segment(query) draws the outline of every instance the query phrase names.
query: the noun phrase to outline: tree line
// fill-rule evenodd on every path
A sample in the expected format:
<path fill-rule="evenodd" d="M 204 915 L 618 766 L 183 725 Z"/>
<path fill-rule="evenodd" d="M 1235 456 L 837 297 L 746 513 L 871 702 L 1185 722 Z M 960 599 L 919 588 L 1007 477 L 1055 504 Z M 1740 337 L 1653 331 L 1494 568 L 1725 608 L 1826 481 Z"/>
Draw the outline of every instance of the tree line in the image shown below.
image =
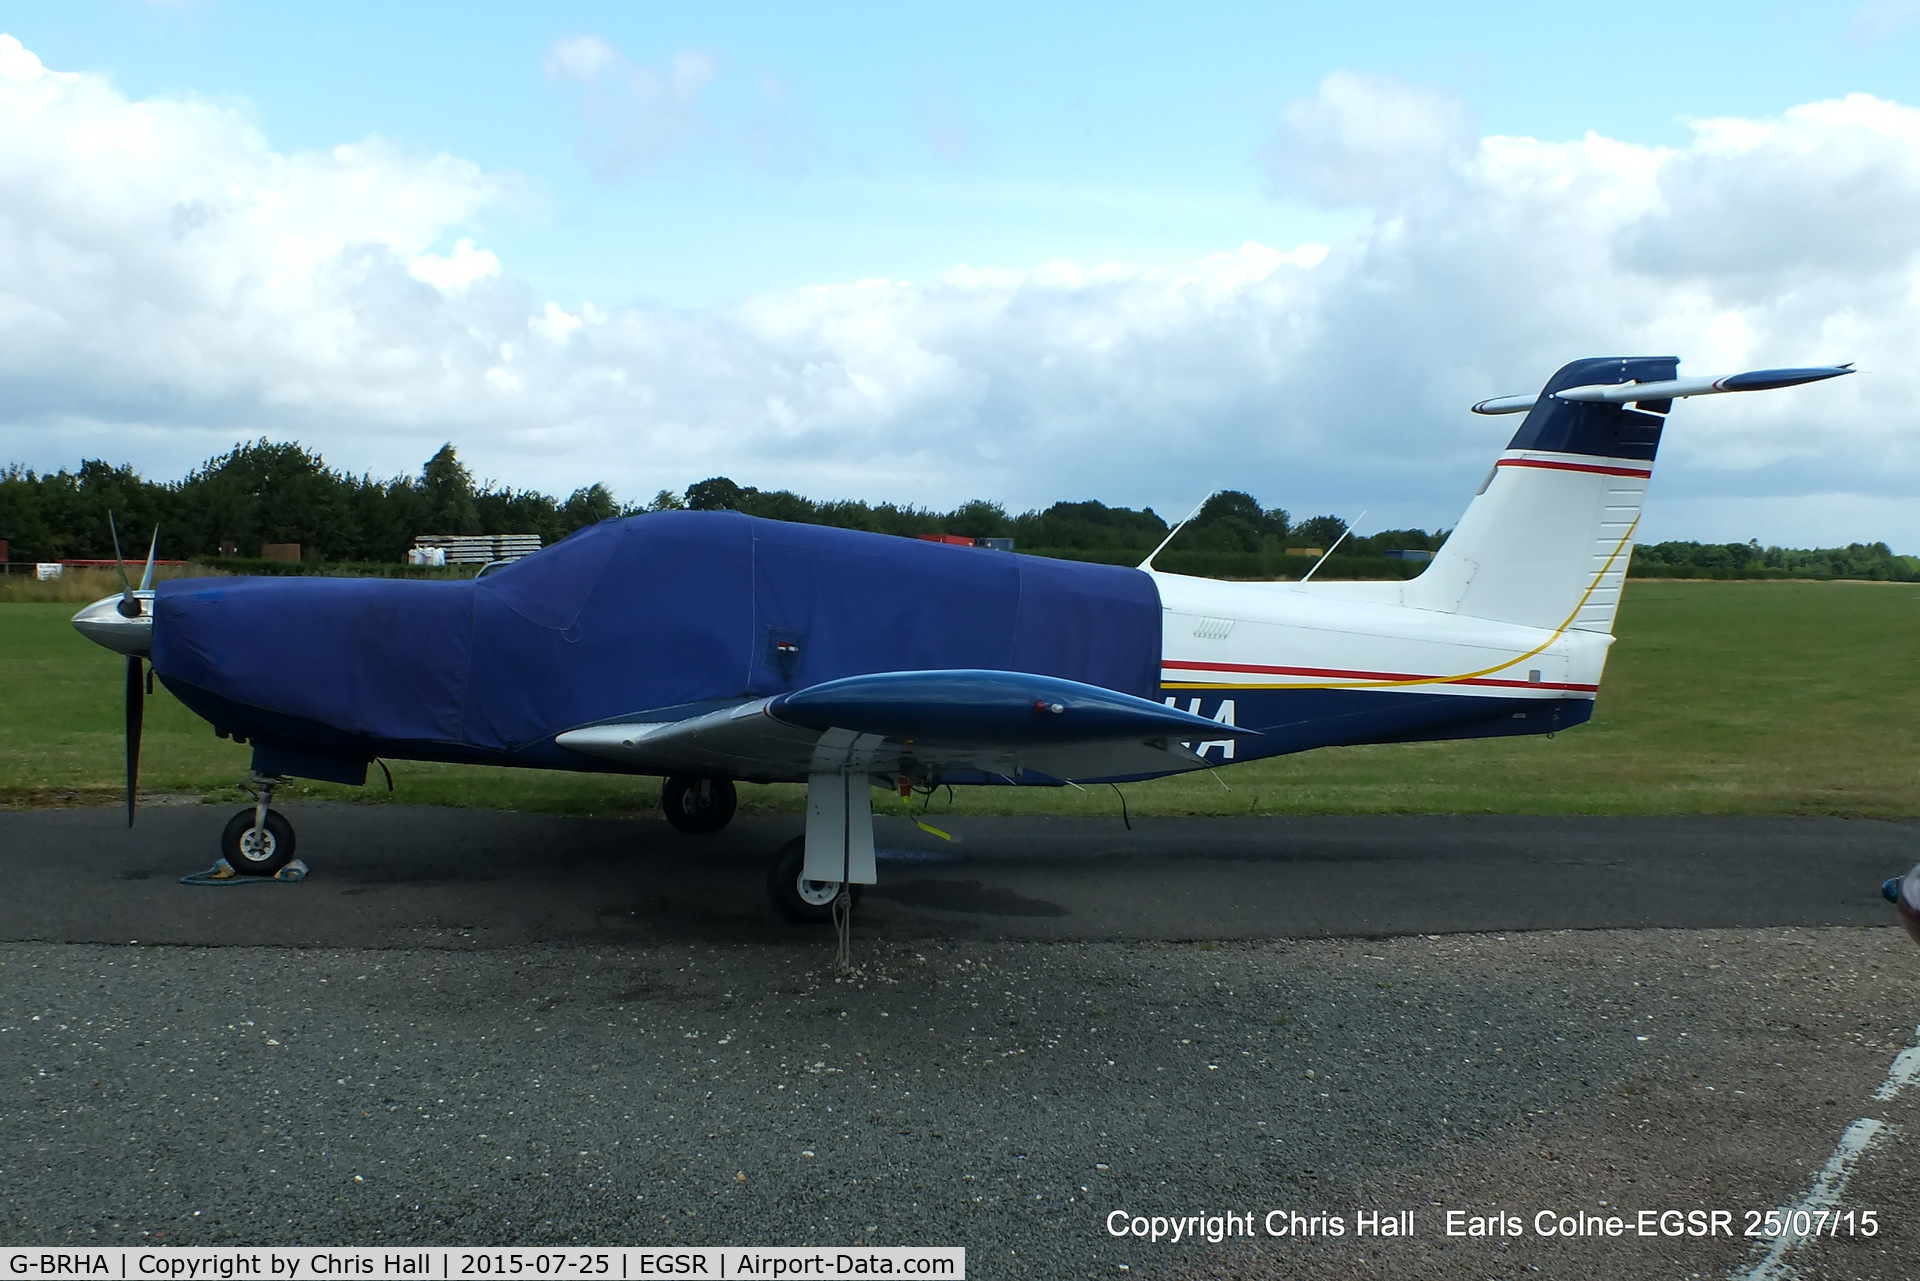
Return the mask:
<path fill-rule="evenodd" d="M 1057 502 L 1048 507 L 1014 514 L 995 501 L 973 500 L 949 511 L 849 500 L 815 501 L 785 490 L 761 491 L 720 476 L 690 485 L 683 496 L 661 491 L 647 509 L 735 510 L 762 517 L 908 536 L 941 533 L 977 538 L 1012 538 L 1019 549 L 1041 553 L 1105 553 L 1137 561 L 1158 546 L 1172 530 L 1167 520 L 1150 508 L 1113 507 L 1095 500 Z M 1188 523 L 1175 546 L 1186 553 L 1262 554 L 1333 546 L 1347 529 L 1345 521 L 1334 515 L 1315 516 L 1295 523 L 1283 507 L 1266 508 L 1245 491 L 1225 490 L 1210 496 Z M 1348 537 L 1341 550 L 1358 555 L 1376 555 L 1388 548 L 1435 550 L 1446 535 L 1410 529 L 1382 531 L 1364 538 Z"/>
<path fill-rule="evenodd" d="M 1635 547 L 1630 574 L 1641 577 L 1733 578 L 1801 578 L 1920 582 L 1920 557 L 1893 553 L 1885 542 L 1853 543 L 1841 548 L 1799 549 L 1760 545 L 1755 539 L 1745 543 L 1662 542 Z"/>
<path fill-rule="evenodd" d="M 237 446 L 174 481 L 150 481 L 128 466 L 87 459 L 76 470 L 39 473 L 15 464 L 0 472 L 0 532 L 14 561 L 107 557 L 113 555 L 112 514 L 128 556 L 142 555 L 155 527 L 163 559 L 207 559 L 230 543 L 242 557 L 256 557 L 265 543 L 298 543 L 307 559 L 331 563 L 401 562 L 418 535 L 535 533 L 548 544 L 599 520 L 646 511 L 730 509 L 770 518 L 908 536 L 937 533 L 1012 538 L 1021 549 L 1144 557 L 1171 529 L 1159 513 L 1087 500 L 1010 515 L 999 503 L 975 499 L 947 512 L 906 504 L 840 500 L 816 501 L 785 490 L 765 491 L 720 476 L 694 483 L 681 493 L 663 490 L 645 504 L 622 505 L 602 484 L 586 485 L 562 499 L 541 492 L 477 482 L 449 443 L 412 476 L 381 478 L 337 470 L 306 446 L 262 440 Z M 1210 498 L 1179 542 L 1186 551 L 1252 553 L 1334 543 L 1346 527 L 1330 514 L 1294 523 L 1283 508 L 1266 508 L 1245 492 L 1225 491 Z M 1440 536 L 1409 529 L 1349 541 L 1351 551 L 1374 545 L 1436 547 Z"/>
<path fill-rule="evenodd" d="M 261 439 L 214 458 L 176 482 L 142 478 L 129 466 L 88 459 L 74 471 L 38 473 L 13 464 L 0 473 L 0 532 L 14 561 L 101 558 L 114 554 L 109 512 L 118 525 L 127 556 L 144 555 L 151 532 L 158 528 L 160 556 L 172 559 L 208 559 L 231 543 L 240 556 L 256 557 L 265 543 L 298 543 L 309 559 L 337 563 L 399 563 L 420 534 L 537 533 L 548 543 L 623 510 L 604 485 L 585 486 L 562 500 L 536 491 L 477 484 L 449 443 L 425 463 L 419 475 L 383 479 L 339 471 L 299 443 L 276 443 Z"/>
<path fill-rule="evenodd" d="M 1170 523 L 1150 507 L 1135 509 L 1085 499 L 1012 514 L 997 502 L 973 499 L 947 512 L 906 504 L 810 499 L 787 490 L 762 490 L 717 476 L 628 506 L 597 482 L 564 497 L 477 481 L 449 442 L 414 475 L 383 478 L 340 471 L 304 445 L 260 439 L 211 459 L 178 481 L 149 481 L 127 466 L 89 459 L 73 471 L 38 473 L 14 464 L 0 471 L 0 533 L 14 562 L 112 556 L 111 512 L 129 558 L 141 557 L 156 526 L 163 559 L 211 560 L 228 544 L 242 557 L 256 557 L 265 543 L 298 543 L 312 564 L 399 564 L 419 534 L 535 534 L 549 544 L 599 520 L 646 511 L 731 509 L 762 517 L 905 536 L 940 534 L 1013 539 L 1020 551 L 1135 564 L 1168 536 Z M 1295 577 L 1313 562 L 1299 553 L 1338 547 L 1337 566 L 1344 575 L 1404 576 L 1419 571 L 1418 561 L 1386 561 L 1387 550 L 1435 551 L 1447 531 L 1389 530 L 1341 539 L 1347 524 L 1334 514 L 1298 520 L 1241 490 L 1212 494 L 1158 563 L 1176 571 L 1244 577 Z M 1823 549 L 1792 549 L 1749 543 L 1664 542 L 1637 547 L 1630 572 L 1636 576 L 1752 578 L 1797 577 L 1920 581 L 1920 558 L 1893 554 L 1884 542 Z"/>

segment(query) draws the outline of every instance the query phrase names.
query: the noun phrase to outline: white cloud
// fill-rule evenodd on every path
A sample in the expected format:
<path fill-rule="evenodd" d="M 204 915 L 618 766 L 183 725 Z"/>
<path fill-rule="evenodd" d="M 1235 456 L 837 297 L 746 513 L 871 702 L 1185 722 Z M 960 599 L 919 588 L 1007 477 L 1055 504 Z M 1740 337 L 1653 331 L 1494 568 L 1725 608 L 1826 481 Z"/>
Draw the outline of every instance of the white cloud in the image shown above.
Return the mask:
<path fill-rule="evenodd" d="M 1920 0 L 1864 0 L 1855 11 L 1849 23 L 1849 35 L 1857 42 L 1865 44 L 1877 43 L 1887 39 L 1920 19 Z"/>
<path fill-rule="evenodd" d="M 28 83 L 44 80 L 66 83 L 76 82 L 79 78 L 78 73 L 49 71 L 35 54 L 24 48 L 16 38 L 0 38 L 0 75 L 12 80 Z"/>
<path fill-rule="evenodd" d="M 1322 81 L 1314 94 L 1289 105 L 1265 153 L 1274 190 L 1330 205 L 1365 204 L 1420 188 L 1471 150 L 1474 140 L 1470 116 L 1456 99 L 1439 91 L 1390 78 L 1337 70 Z"/>
<path fill-rule="evenodd" d="M 544 61 L 546 74 L 552 79 L 591 84 L 598 79 L 602 71 L 621 62 L 618 54 L 608 42 L 595 34 L 562 38 L 552 45 Z"/>
<path fill-rule="evenodd" d="M 565 492 L 595 479 L 633 497 L 721 472 L 758 485 L 949 504 L 977 495 L 1021 505 L 1084 496 L 1182 509 L 1211 487 L 1235 484 L 1302 512 L 1372 509 L 1369 525 L 1450 524 L 1514 423 L 1467 416 L 1472 400 L 1534 388 L 1564 360 L 1592 354 L 1677 353 L 1694 372 L 1855 358 L 1865 373 L 1816 388 L 1683 404 L 1668 432 L 1648 533 L 1831 542 L 1851 510 L 1864 537 L 1919 550 L 1920 388 L 1910 360 L 1920 332 L 1920 276 L 1907 230 L 1920 221 L 1920 111 L 1864 96 L 1808 105 L 1765 120 L 1702 122 L 1687 145 L 1662 149 L 1612 139 L 1440 138 L 1409 177 L 1361 181 L 1407 132 L 1335 128 L 1316 154 L 1327 192 L 1368 193 L 1377 213 L 1351 240 L 1284 251 L 1252 242 L 1178 272 L 1118 264 L 957 267 L 933 279 L 834 282 L 762 295 L 720 312 L 543 299 L 485 247 L 481 220 L 515 185 L 456 157 L 419 155 L 374 139 L 319 152 L 276 153 L 242 111 L 193 98 L 128 99 L 101 77 L 49 74 L 14 41 L 0 45 L 0 329 L 0 457 L 46 467 L 102 455 L 173 475 L 243 435 L 297 436 L 354 470 L 407 471 L 451 437 L 480 474 Z"/>
<path fill-rule="evenodd" d="M 498 277 L 501 271 L 498 257 L 490 251 L 478 249 L 472 239 L 463 237 L 457 240 L 451 253 L 445 256 L 428 253 L 421 254 L 414 259 L 409 269 L 412 276 L 439 289 L 444 294 L 462 293 L 479 280 Z"/>
<path fill-rule="evenodd" d="M 611 173 L 658 157 L 703 129 L 699 108 L 705 90 L 719 70 L 712 55 L 696 50 L 680 50 L 662 70 L 631 63 L 599 35 L 565 37 L 551 46 L 543 64 L 549 79 L 577 86 L 585 96 L 582 103 L 583 144 L 592 162 Z"/>
<path fill-rule="evenodd" d="M 555 302 L 548 301 L 541 313 L 529 319 L 528 324 L 530 329 L 552 343 L 564 344 L 570 335 L 581 328 L 584 323 L 583 316 L 568 313 Z"/>
<path fill-rule="evenodd" d="M 788 177 L 805 173 L 825 150 L 801 98 L 783 78 L 765 71 L 760 75 L 752 106 L 736 128 L 745 158 L 760 171 Z"/>

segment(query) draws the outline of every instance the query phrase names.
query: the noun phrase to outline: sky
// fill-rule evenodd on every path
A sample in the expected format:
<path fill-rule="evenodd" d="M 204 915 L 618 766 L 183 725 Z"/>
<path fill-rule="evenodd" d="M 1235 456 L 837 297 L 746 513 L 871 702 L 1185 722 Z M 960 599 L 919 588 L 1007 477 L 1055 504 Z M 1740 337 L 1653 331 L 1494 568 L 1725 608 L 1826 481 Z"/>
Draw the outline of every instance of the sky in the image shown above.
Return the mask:
<path fill-rule="evenodd" d="M 1684 402 L 1670 421 L 1641 536 L 1813 545 L 1877 539 L 1920 553 L 1920 0 L 1836 4 L 858 5 L 243 5 L 215 0 L 69 0 L 0 6 L 0 460 L 47 470 L 99 456 L 169 479 L 244 438 L 298 439 L 352 472 L 409 473 L 447 439 L 482 479 L 562 493 L 598 480 L 629 501 L 720 473 L 765 488 L 949 507 L 982 496 L 1015 510 L 1083 497 L 1182 514 L 1213 488 L 1238 487 L 1298 515 L 1367 513 L 1359 528 L 1451 526 L 1515 423 L 1467 414 L 1474 400 L 1534 390 L 1567 359 L 1670 353 L 1688 374 L 1855 360 L 1859 376 L 1800 390 Z"/>

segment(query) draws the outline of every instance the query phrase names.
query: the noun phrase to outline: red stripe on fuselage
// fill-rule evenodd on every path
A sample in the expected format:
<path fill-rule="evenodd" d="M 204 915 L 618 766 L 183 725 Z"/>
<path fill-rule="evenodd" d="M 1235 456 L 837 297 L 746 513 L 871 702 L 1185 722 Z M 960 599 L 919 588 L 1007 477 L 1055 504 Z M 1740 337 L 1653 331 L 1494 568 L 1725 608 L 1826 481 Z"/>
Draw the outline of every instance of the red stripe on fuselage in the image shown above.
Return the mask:
<path fill-rule="evenodd" d="M 1273 675 L 1369 681 L 1424 682 L 1482 686 L 1558 690 L 1589 693 L 1597 692 L 1597 684 L 1528 681 L 1483 677 L 1450 680 L 1446 678 L 1424 675 L 1353 670 L 1175 660 L 1163 660 L 1163 670 L 1228 673 L 1251 675 Z"/>
<path fill-rule="evenodd" d="M 1502 458 L 1495 463 L 1497 467 L 1523 467 L 1650 479 L 1651 470 L 1593 464 L 1583 464 L 1540 459 Z"/>

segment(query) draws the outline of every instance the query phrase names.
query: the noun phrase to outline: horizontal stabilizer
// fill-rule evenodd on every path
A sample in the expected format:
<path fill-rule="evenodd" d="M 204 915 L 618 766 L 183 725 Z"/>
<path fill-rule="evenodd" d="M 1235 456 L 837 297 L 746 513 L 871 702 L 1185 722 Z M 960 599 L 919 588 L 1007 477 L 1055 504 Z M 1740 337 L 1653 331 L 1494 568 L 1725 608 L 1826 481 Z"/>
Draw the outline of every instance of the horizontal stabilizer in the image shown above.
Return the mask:
<path fill-rule="evenodd" d="M 1600 384 L 1566 388 L 1552 394 L 1555 398 L 1573 402 L 1617 404 L 1654 402 L 1694 396 L 1775 389 L 1834 378 L 1855 372 L 1850 364 L 1837 366 L 1789 368 L 1752 371 L 1713 378 L 1692 378 L 1630 383 Z M 1530 410 L 1540 398 L 1536 395 L 1496 398 L 1475 404 L 1471 411 L 1485 415 L 1513 414 Z"/>

